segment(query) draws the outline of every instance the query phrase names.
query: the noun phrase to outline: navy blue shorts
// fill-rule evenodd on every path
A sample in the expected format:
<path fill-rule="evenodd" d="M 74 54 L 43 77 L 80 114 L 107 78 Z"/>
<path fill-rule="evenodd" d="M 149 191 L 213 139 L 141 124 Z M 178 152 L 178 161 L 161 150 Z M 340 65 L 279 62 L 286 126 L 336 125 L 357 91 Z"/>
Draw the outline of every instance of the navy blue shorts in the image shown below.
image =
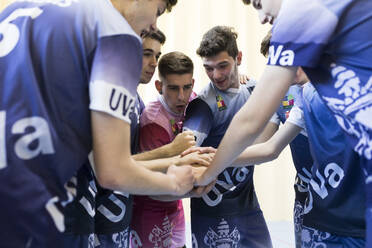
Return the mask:
<path fill-rule="evenodd" d="M 97 234 L 96 237 L 95 248 L 129 248 L 129 226 L 127 229 L 121 232 L 110 234 Z"/>
<path fill-rule="evenodd" d="M 244 214 L 240 213 L 232 215 L 208 216 L 192 213 L 191 220 L 192 238 L 193 248 L 229 247 L 250 248 L 268 248 L 272 247 L 272 243 L 266 223 L 261 210 Z"/>
<path fill-rule="evenodd" d="M 365 246 L 365 239 L 334 235 L 330 234 L 330 233 L 317 230 L 316 229 L 303 226 L 302 233 L 302 248 L 313 248 L 317 247 L 326 248 L 364 248 L 369 246 Z"/>

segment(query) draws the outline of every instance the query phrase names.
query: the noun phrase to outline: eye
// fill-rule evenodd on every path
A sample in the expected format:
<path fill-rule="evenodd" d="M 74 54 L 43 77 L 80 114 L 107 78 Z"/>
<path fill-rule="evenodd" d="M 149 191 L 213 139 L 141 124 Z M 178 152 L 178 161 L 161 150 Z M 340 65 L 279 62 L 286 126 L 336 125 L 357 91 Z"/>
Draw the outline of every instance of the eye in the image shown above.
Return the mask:
<path fill-rule="evenodd" d="M 205 67 L 205 70 L 208 72 L 212 72 L 213 70 L 213 68 L 207 67 Z"/>

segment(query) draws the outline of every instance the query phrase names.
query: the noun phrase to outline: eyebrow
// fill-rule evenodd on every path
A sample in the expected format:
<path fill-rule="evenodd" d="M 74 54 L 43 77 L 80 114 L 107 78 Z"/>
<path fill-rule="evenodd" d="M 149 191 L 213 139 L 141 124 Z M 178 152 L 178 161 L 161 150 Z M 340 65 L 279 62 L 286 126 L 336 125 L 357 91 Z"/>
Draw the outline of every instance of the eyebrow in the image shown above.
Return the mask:
<path fill-rule="evenodd" d="M 143 52 L 152 52 L 153 54 L 154 50 L 152 49 L 151 49 L 147 48 L 149 49 L 144 49 Z"/>

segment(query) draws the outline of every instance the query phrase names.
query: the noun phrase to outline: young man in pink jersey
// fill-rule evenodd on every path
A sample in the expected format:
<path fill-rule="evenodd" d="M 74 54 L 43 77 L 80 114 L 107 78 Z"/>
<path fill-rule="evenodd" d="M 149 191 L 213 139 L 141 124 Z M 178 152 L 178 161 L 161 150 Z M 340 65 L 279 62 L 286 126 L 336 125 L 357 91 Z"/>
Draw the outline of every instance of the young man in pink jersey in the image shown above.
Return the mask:
<path fill-rule="evenodd" d="M 185 109 L 190 99 L 196 96 L 192 91 L 194 83 L 193 74 L 193 64 L 190 58 L 179 52 L 172 52 L 165 55 L 160 59 L 158 68 L 160 80 L 155 82 L 159 95 L 157 100 L 148 104 L 145 108 L 140 119 L 140 150 L 143 151 L 151 150 L 164 145 L 170 143 L 182 129 L 182 124 Z M 176 200 L 147 197 L 136 196 L 134 202 L 133 217 L 131 227 L 138 236 L 141 242 L 142 247 L 185 247 L 185 224 L 182 204 L 181 200 Z"/>

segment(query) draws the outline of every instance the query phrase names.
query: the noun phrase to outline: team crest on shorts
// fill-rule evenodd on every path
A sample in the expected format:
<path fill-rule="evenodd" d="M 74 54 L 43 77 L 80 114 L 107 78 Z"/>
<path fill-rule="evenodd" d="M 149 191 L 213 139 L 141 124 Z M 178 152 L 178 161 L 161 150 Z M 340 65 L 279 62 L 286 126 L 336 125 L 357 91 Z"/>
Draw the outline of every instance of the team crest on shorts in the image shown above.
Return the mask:
<path fill-rule="evenodd" d="M 218 224 L 216 233 L 213 229 L 209 228 L 210 229 L 207 233 L 204 238 L 204 243 L 210 248 L 236 248 L 238 247 L 238 243 L 240 239 L 240 233 L 236 227 L 234 229 L 231 233 L 230 228 L 227 222 L 226 222 L 223 218 L 219 224 Z"/>
<path fill-rule="evenodd" d="M 225 110 L 227 107 L 221 95 L 217 95 L 216 97 L 217 105 L 219 111 Z"/>
<path fill-rule="evenodd" d="M 171 239 L 172 224 L 171 223 L 168 218 L 168 216 L 166 216 L 163 221 L 162 225 L 162 229 L 156 225 L 154 227 L 152 231 L 149 236 L 149 241 L 154 244 L 154 248 L 170 248 L 172 244 Z"/>

